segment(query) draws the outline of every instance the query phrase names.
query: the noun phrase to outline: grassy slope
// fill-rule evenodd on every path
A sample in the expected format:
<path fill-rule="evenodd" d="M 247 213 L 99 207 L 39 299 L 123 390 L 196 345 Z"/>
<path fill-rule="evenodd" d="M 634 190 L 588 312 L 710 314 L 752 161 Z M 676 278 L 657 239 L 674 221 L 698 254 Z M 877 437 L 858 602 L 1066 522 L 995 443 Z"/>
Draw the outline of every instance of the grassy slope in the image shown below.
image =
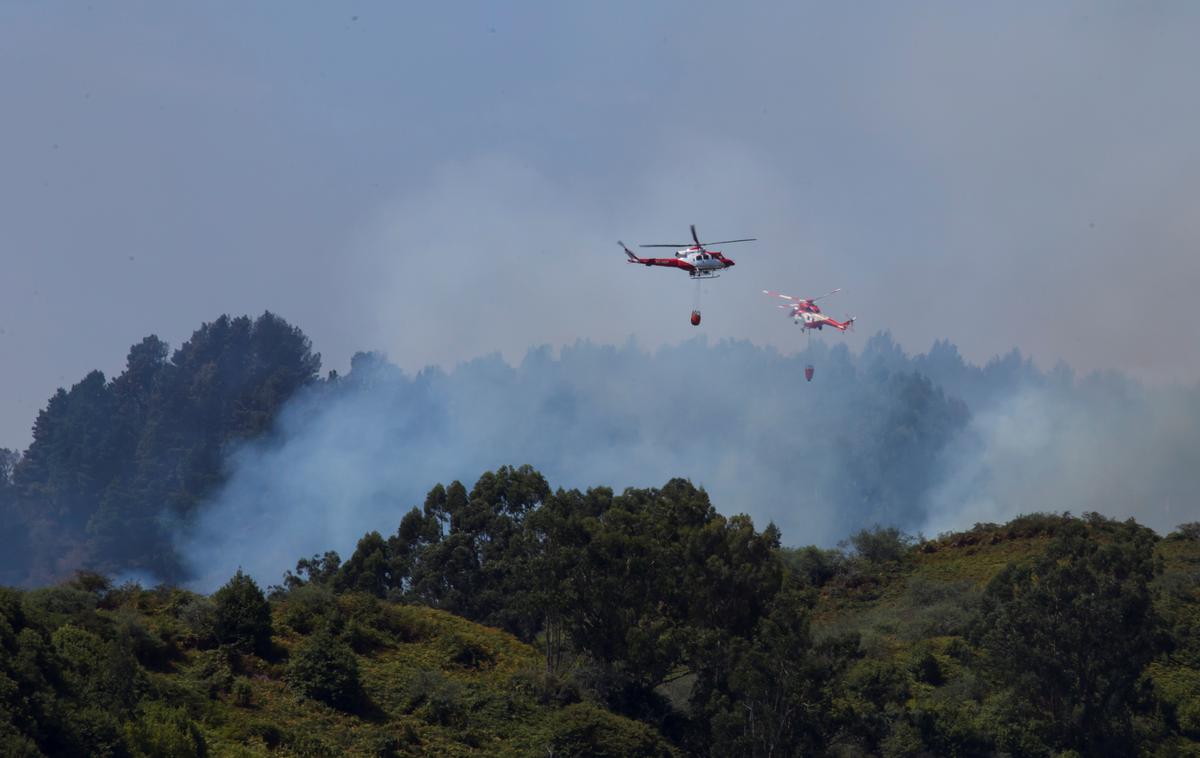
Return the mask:
<path fill-rule="evenodd" d="M 159 700 L 184 709 L 203 733 L 211 755 L 513 755 L 670 755 L 672 749 L 650 728 L 586 703 L 559 704 L 542 694 L 540 653 L 509 635 L 434 609 L 381 603 L 357 594 L 337 597 L 338 613 L 354 642 L 366 703 L 353 715 L 295 695 L 284 680 L 289 653 L 306 638 L 289 626 L 289 601 L 273 602 L 275 652 L 266 658 L 232 655 L 198 648 L 181 616 L 195 596 L 181 590 L 129 590 L 112 592 L 115 601 L 96 613 L 114 620 L 132 617 L 176 652 L 149 674 Z M 904 561 L 851 581 L 835 581 L 824 587 L 814 609 L 813 632 L 819 638 L 847 631 L 859 632 L 866 658 L 857 665 L 888 664 L 906 673 L 910 708 L 973 719 L 989 708 L 988 696 L 963 663 L 972 653 L 962 634 L 985 584 L 1010 561 L 1028 560 L 1043 550 L 1049 538 L 1039 534 L 1016 534 L 999 529 L 956 535 L 915 548 Z M 1184 736 L 1165 744 L 1166 754 L 1200 755 L 1200 541 L 1163 540 L 1156 547 L 1163 571 L 1156 580 L 1157 606 L 1178 646 L 1150 666 L 1149 679 Z M 930 653 L 941 672 L 935 685 L 913 663 Z"/>
<path fill-rule="evenodd" d="M 951 700 L 958 706 L 981 694 L 960 661 L 971 653 L 963 636 L 968 617 L 990 579 L 1010 562 L 1024 562 L 1041 553 L 1050 538 L 1044 534 L 1019 535 L 998 526 L 995 530 L 954 535 L 914 549 L 904 563 L 887 567 L 874 579 L 824 587 L 814 610 L 814 635 L 819 638 L 852 631 L 860 633 L 868 660 L 889 663 L 909 672 L 910 697 L 908 708 L 938 712 Z M 1200 541 L 1162 540 L 1155 549 L 1163 572 L 1155 581 L 1157 592 L 1156 605 L 1177 643 L 1176 649 L 1153 663 L 1147 672 L 1160 701 L 1173 711 L 1182 731 L 1189 736 L 1169 743 L 1166 754 L 1200 756 Z M 941 680 L 936 686 L 923 681 L 912 671 L 917 657 L 931 652 L 941 670 Z"/>
<path fill-rule="evenodd" d="M 211 755 L 379 755 L 506 756 L 547 755 L 552 746 L 556 755 L 578 754 L 577 747 L 596 740 L 618 754 L 669 755 L 671 751 L 652 729 L 584 702 L 564 705 L 541 702 L 536 682 L 541 660 L 537 651 L 509 635 L 434 609 L 371 602 L 359 596 L 339 597 L 344 615 L 352 618 L 363 604 L 372 606 L 373 626 L 362 628 L 357 659 L 367 703 L 355 716 L 293 694 L 285 682 L 286 656 L 304 638 L 283 623 L 287 603 L 273 603 L 276 652 L 267 659 L 235 655 L 232 669 L 224 667 L 219 653 L 184 647 L 183 655 L 150 676 L 163 698 L 173 706 L 184 706 L 203 732 Z M 186 600 L 186 593 L 176 593 L 172 601 L 154 602 L 150 591 L 130 599 L 145 624 L 166 637 L 181 638 L 173 606 Z"/>

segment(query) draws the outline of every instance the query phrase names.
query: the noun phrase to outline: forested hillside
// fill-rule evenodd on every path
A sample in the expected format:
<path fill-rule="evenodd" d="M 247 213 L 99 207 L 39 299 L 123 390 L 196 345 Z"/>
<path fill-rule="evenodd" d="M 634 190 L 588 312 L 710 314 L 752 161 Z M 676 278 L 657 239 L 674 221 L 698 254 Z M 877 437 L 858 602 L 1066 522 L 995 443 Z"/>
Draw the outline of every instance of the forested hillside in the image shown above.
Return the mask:
<path fill-rule="evenodd" d="M 1 580 L 10 584 L 43 584 L 82 568 L 178 582 L 227 567 L 209 562 L 207 552 L 228 553 L 229 545 L 257 544 L 260 556 L 275 548 L 274 564 L 254 570 L 282 571 L 297 546 L 280 524 L 321 522 L 291 516 L 335 509 L 347 541 L 370 520 L 418 502 L 429 477 L 459 477 L 515 459 L 531 461 L 561 480 L 580 485 L 603 481 L 616 469 L 629 481 L 660 481 L 664 477 L 722 471 L 710 487 L 737 481 L 745 491 L 731 507 L 751 509 L 745 498 L 775 503 L 803 487 L 810 510 L 827 498 L 862 517 L 911 525 L 923 494 L 936 476 L 937 455 L 966 422 L 967 409 L 913 370 L 912 362 L 881 336 L 862 357 L 821 348 L 826 386 L 806 396 L 794 392 L 801 361 L 741 343 L 689 343 L 656 354 L 580 343 L 554 360 L 545 349 L 534 351 L 515 370 L 495 357 L 464 364 L 449 374 L 434 369 L 407 376 L 375 354 L 358 354 L 347 377 L 318 378 L 320 358 L 300 331 L 269 312 L 256 319 L 223 317 L 201 327 L 174 354 L 154 335 L 131 348 L 124 371 L 110 382 L 98 371 L 53 396 L 34 424 L 34 440 L 23 456 L 5 450 L 0 462 L 0 520 L 7 526 Z M 793 428 L 825 441 L 806 451 Z M 842 535 L 855 521 L 848 517 L 831 527 Z M 326 538 L 319 527 L 295 542 Z"/>
<path fill-rule="evenodd" d="M 648 487 L 679 476 L 705 488 L 726 514 L 742 512 L 779 527 L 784 544 L 832 544 L 864 526 L 879 523 L 930 534 L 1036 510 L 1092 510 L 1123 518 L 1132 516 L 1162 532 L 1193 518 L 1200 473 L 1188 453 L 1200 446 L 1200 388 L 1145 389 L 1115 374 L 1076 378 L 1063 366 L 1044 374 L 1015 351 L 976 367 L 942 341 L 925 354 L 908 356 L 885 334 L 875 335 L 858 355 L 819 341 L 795 356 L 741 342 L 690 341 L 650 353 L 631 343 L 617 347 L 580 342 L 557 351 L 534 349 L 515 367 L 492 355 L 444 370 L 406 373 L 375 353 L 357 354 L 346 376 L 318 377 L 319 359 L 301 331 L 269 313 L 256 319 L 223 317 L 204 325 L 174 353 L 153 335 L 131 348 L 124 371 L 110 381 L 95 371 L 69 389 L 57 391 L 35 421 L 33 442 L 23 454 L 0 450 L 0 581 L 28 586 L 63 579 L 79 568 L 213 589 L 240 566 L 262 581 L 278 575 L 300 553 L 350 549 L 362 533 L 421 502 L 429 481 L 462 479 L 515 461 L 530 463 L 563 487 Z M 806 363 L 817 365 L 816 380 L 803 382 Z"/>
<path fill-rule="evenodd" d="M 742 342 L 689 342 L 650 354 L 631 345 L 534 350 L 515 368 L 495 357 L 408 375 L 376 354 L 358 354 L 348 375 L 319 377 L 319 358 L 299 330 L 271 314 L 206 323 L 174 354 L 154 336 L 131 348 L 125 371 L 110 381 L 97 372 L 50 398 L 24 454 L 0 450 L 0 584 L 25 587 L 0 591 L 0 741 L 11 755 L 417 755 L 831 755 L 1200 755 L 1200 541 L 1194 495 L 1200 390 L 1145 390 L 1119 377 L 1042 373 L 1016 353 L 975 368 L 946 343 L 912 358 L 881 334 L 857 357 L 841 347 L 786 356 Z M 924 537 L 916 529 L 937 514 L 1053 511 L 1093 502 L 1123 516 L 1028 515 Z M 797 385 L 805 361 L 819 362 L 821 383 Z M 1178 526 L 1156 532 L 1126 517 L 1143 514 Z M 486 472 L 467 488 L 460 471 Z"/>
<path fill-rule="evenodd" d="M 469 490 L 458 482 L 438 486 L 391 531 L 367 533 L 345 562 L 333 551 L 303 559 L 268 593 L 239 571 L 210 598 L 164 586 L 151 590 L 85 573 L 58 587 L 0 591 L 0 740 L 11 755 L 736 755 L 1200 755 L 1200 524 L 1187 524 L 1164 539 L 1132 522 L 1038 514 L 928 541 L 885 528 L 861 530 L 838 549 L 781 549 L 773 526 L 759 531 L 747 517 L 717 515 L 705 494 L 679 479 L 648 490 L 552 490 L 532 468 L 487 472 Z"/>
<path fill-rule="evenodd" d="M 185 524 L 224 477 L 223 460 L 234 443 L 266 433 L 285 401 L 316 379 L 321 361 L 302 332 L 269 312 L 256 319 L 223 317 L 202 326 L 170 358 L 168 345 L 152 335 L 130 349 L 125 370 L 111 382 L 95 370 L 68 390 L 58 389 L 34 423 L 32 443 L 23 456 L 0 450 L 0 524 L 5 528 L 0 555 L 0 584 L 39 584 L 67 576 L 80 567 L 108 573 L 132 571 L 173 581 L 187 578 L 170 536 L 178 524 Z"/>

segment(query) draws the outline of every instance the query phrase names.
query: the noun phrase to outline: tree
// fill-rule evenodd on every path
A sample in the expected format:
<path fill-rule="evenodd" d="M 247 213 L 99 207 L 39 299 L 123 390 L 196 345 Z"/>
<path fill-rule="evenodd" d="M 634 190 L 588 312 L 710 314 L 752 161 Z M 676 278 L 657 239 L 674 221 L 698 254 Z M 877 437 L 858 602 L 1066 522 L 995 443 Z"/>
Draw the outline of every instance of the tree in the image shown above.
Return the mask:
<path fill-rule="evenodd" d="M 14 473 L 20 459 L 20 453 L 0 447 L 0 534 L 4 543 L 0 550 L 0 585 L 16 585 L 22 582 L 28 567 L 29 556 L 28 549 L 28 532 L 24 515 L 19 508 L 18 490 L 13 480 Z"/>
<path fill-rule="evenodd" d="M 269 649 L 272 630 L 270 609 L 264 594 L 252 578 L 243 573 L 240 567 L 231 580 L 214 594 L 215 610 L 214 632 L 219 643 L 231 645 L 242 652 L 264 653 Z"/>
<path fill-rule="evenodd" d="M 384 599 L 391 585 L 390 564 L 388 546 L 379 532 L 373 530 L 360 539 L 352 556 L 338 571 L 334 579 L 334 589 L 339 592 L 350 591 L 367 593 Z"/>
<path fill-rule="evenodd" d="M 352 650 L 325 629 L 300 643 L 287 667 L 287 680 L 290 686 L 303 696 L 319 701 L 343 710 L 353 711 L 361 701 L 362 694 L 357 662 Z"/>
<path fill-rule="evenodd" d="M 143 706 L 137 719 L 126 723 L 124 733 L 127 743 L 135 756 L 169 756 L 181 758 L 203 758 L 208 754 L 206 741 L 197 724 L 188 717 L 185 709 L 172 707 L 160 702 L 150 702 Z"/>
<path fill-rule="evenodd" d="M 1010 564 L 988 584 L 974 636 L 984 651 L 988 668 L 1000 684 L 1012 686 L 1012 695 L 1049 720 L 1041 736 L 1051 747 L 1076 749 L 1086 754 L 1110 754 L 1130 751 L 1131 711 L 1137 699 L 1136 684 L 1144 668 L 1160 649 L 1161 636 L 1148 585 L 1155 573 L 1153 552 L 1156 535 L 1131 521 L 1119 525 L 1093 518 L 1091 525 L 1072 520 L 1063 526 L 1040 558 L 1026 565 Z"/>
<path fill-rule="evenodd" d="M 707 711 L 713 754 L 756 756 L 805 755 L 819 754 L 826 744 L 833 725 L 827 715 L 831 710 L 826 686 L 843 662 L 816 653 L 812 642 L 805 599 L 796 589 L 787 589 L 778 594 L 769 614 L 760 619 L 752 639 L 748 641 L 739 640 L 728 650 L 728 660 L 707 668 L 692 700 Z M 713 672 L 726 673 L 719 682 L 710 678 Z"/>
<path fill-rule="evenodd" d="M 462 484 L 454 481 L 447 489 L 435 488 L 426 500 L 425 519 L 409 513 L 393 543 L 399 548 L 396 553 L 401 568 L 412 561 L 410 550 L 425 546 L 412 571 L 412 594 L 425 602 L 488 625 L 500 627 L 528 640 L 536 633 L 540 621 L 523 612 L 521 599 L 528 590 L 522 577 L 531 549 L 525 522 L 549 495 L 549 487 L 541 474 L 528 465 L 514 468 L 506 466 L 482 475 L 468 495 Z M 440 525 L 448 522 L 448 530 L 441 536 Z"/>
<path fill-rule="evenodd" d="M 530 521 L 537 526 L 538 561 L 533 575 L 549 619 L 560 617 L 565 637 L 588 656 L 601 671 L 597 687 L 612 706 L 629 714 L 658 709 L 653 690 L 682 668 L 694 670 L 722 655 L 732 639 L 749 637 L 780 587 L 783 567 L 776 554 L 779 532 L 770 526 L 760 534 L 746 515 L 726 519 L 715 512 L 706 493 L 685 480 L 675 478 L 660 489 L 629 489 L 616 498 L 607 489 L 556 494 Z"/>
<path fill-rule="evenodd" d="M 853 547 L 855 554 L 870 564 L 876 566 L 891 562 L 899 562 L 905 555 L 915 540 L 895 527 L 883 527 L 877 524 L 870 529 L 862 529 L 849 537 L 848 544 Z"/>
<path fill-rule="evenodd" d="M 285 572 L 283 586 L 272 585 L 269 589 L 272 598 L 284 595 L 293 590 L 310 584 L 323 586 L 332 584 L 341 566 L 341 560 L 339 554 L 335 551 L 329 550 L 323 554 L 315 554 L 310 558 L 302 558 L 297 561 L 295 572 L 289 570 Z"/>

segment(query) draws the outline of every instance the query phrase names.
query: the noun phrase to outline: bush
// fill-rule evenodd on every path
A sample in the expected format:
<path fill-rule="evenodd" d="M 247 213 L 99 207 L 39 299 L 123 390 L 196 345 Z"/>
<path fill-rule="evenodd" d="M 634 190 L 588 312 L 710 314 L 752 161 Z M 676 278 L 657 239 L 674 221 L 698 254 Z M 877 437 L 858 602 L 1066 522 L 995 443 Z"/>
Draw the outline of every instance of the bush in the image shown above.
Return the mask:
<path fill-rule="evenodd" d="M 851 536 L 848 541 L 857 555 L 871 565 L 879 565 L 889 562 L 898 562 L 903 558 L 914 541 L 912 537 L 905 534 L 895 527 L 884 527 L 877 525 L 870 529 L 864 529 Z"/>
<path fill-rule="evenodd" d="M 583 699 L 579 687 L 575 682 L 553 673 L 547 672 L 544 666 L 539 664 L 531 667 L 526 667 L 514 673 L 510 682 L 514 693 L 520 696 L 532 698 L 542 705 L 550 705 L 561 706 L 579 702 Z"/>
<path fill-rule="evenodd" d="M 253 692 L 252 687 L 249 681 L 243 677 L 239 677 L 235 682 L 232 689 L 233 703 L 239 707 L 250 707 L 253 702 Z"/>
<path fill-rule="evenodd" d="M 840 550 L 822 549 L 815 546 L 807 546 L 802 548 L 781 548 L 780 553 L 786 566 L 808 585 L 819 588 L 846 569 L 846 557 Z"/>
<path fill-rule="evenodd" d="M 1189 522 L 1178 525 L 1172 533 L 1168 535 L 1167 539 L 1186 541 L 1200 541 L 1200 522 Z"/>
<path fill-rule="evenodd" d="M 971 622 L 981 594 L 974 587 L 973 583 L 965 580 L 948 582 L 936 581 L 915 575 L 909 582 L 904 598 L 905 604 L 911 608 L 910 620 L 901 630 L 902 637 L 913 640 L 931 637 L 960 635 L 966 631 Z"/>
<path fill-rule="evenodd" d="M 341 637 L 356 653 L 365 654 L 386 646 L 387 641 L 383 634 L 372 627 L 356 619 L 351 619 L 342 630 Z"/>
<path fill-rule="evenodd" d="M 969 644 L 962 637 L 954 637 L 946 644 L 945 653 L 952 658 L 960 662 L 968 662 L 973 654 Z"/>
<path fill-rule="evenodd" d="M 910 671 L 916 680 L 922 682 L 936 686 L 942 683 L 944 679 L 941 667 L 935 656 L 929 650 L 923 650 L 914 654 L 913 658 L 910 664 Z"/>
<path fill-rule="evenodd" d="M 118 637 L 128 640 L 132 651 L 139 663 L 149 668 L 161 670 L 175 657 L 177 652 L 173 645 L 164 640 L 161 635 L 146 627 L 137 615 L 127 612 L 122 612 L 117 615 L 116 632 Z"/>
<path fill-rule="evenodd" d="M 299 586 L 287 593 L 283 606 L 282 619 L 284 624 L 301 634 L 309 634 L 326 626 L 338 613 L 338 608 L 334 594 L 327 586 L 310 583 Z"/>
<path fill-rule="evenodd" d="M 219 694 L 230 691 L 234 680 L 234 676 L 227 652 L 222 650 L 209 650 L 199 654 L 192 675 L 202 685 L 210 699 L 216 698 Z"/>
<path fill-rule="evenodd" d="M 63 753 L 94 756 L 113 756 L 125 754 L 119 718 L 107 708 L 89 705 L 67 713 L 66 736 L 68 744 L 73 743 L 74 750 L 64 748 Z"/>
<path fill-rule="evenodd" d="M 280 728 L 270 722 L 262 721 L 255 721 L 250 723 L 246 729 L 247 736 L 260 739 L 267 748 L 272 750 L 280 745 L 284 738 L 284 733 Z"/>
<path fill-rule="evenodd" d="M 83 628 L 96 628 L 99 620 L 94 611 L 98 604 L 98 598 L 94 593 L 66 586 L 35 589 L 24 593 L 25 606 L 29 616 L 40 621 L 47 627 L 55 628 L 70 621 Z"/>
<path fill-rule="evenodd" d="M 82 570 L 77 570 L 72 580 L 68 582 L 68 586 L 100 596 L 104 594 L 110 590 L 112 586 L 111 581 L 108 577 L 92 571 Z"/>
<path fill-rule="evenodd" d="M 451 662 L 462 667 L 472 669 L 479 669 L 490 667 L 494 662 L 494 654 L 480 642 L 456 633 L 451 633 L 444 639 L 444 644 L 448 651 L 448 657 Z"/>
<path fill-rule="evenodd" d="M 674 753 L 650 727 L 632 720 L 622 718 L 602 710 L 591 704 L 579 703 L 554 712 L 549 754 L 568 756 L 590 756 L 597 758 L 624 756 L 669 756 Z"/>
<path fill-rule="evenodd" d="M 426 616 L 422 615 L 421 609 L 411 606 L 390 606 L 385 609 L 384 627 L 386 631 L 403 643 L 415 643 L 425 641 L 436 635 L 435 629 Z"/>
<path fill-rule="evenodd" d="M 409 711 L 424 708 L 424 720 L 432 724 L 447 726 L 461 724 L 464 720 L 466 710 L 463 701 L 463 688 L 456 682 L 447 678 L 438 671 L 425 670 L 418 673 L 412 685 L 409 700 Z"/>
<path fill-rule="evenodd" d="M 195 723 L 189 719 L 184 711 L 156 702 L 149 702 L 137 720 L 126 725 L 125 730 L 126 739 L 134 755 L 155 756 L 171 756 L 175 758 L 201 758 L 207 755 L 207 747 L 203 735 Z"/>
<path fill-rule="evenodd" d="M 327 632 L 322 631 L 300 644 L 288 665 L 286 677 L 289 685 L 302 696 L 322 702 L 345 711 L 354 711 L 361 702 L 362 694 L 357 662 L 350 648 Z"/>
<path fill-rule="evenodd" d="M 255 652 L 261 654 L 269 650 L 272 631 L 270 609 L 264 595 L 252 578 L 246 575 L 239 569 L 232 579 L 213 595 L 215 606 L 214 633 L 218 642 L 231 645 L 242 652 Z"/>
<path fill-rule="evenodd" d="M 191 637 L 188 641 L 193 645 L 202 649 L 206 649 L 215 646 L 217 642 L 216 633 L 216 611 L 215 604 L 207 598 L 194 596 L 182 602 L 175 611 L 177 618 L 183 623 Z"/>

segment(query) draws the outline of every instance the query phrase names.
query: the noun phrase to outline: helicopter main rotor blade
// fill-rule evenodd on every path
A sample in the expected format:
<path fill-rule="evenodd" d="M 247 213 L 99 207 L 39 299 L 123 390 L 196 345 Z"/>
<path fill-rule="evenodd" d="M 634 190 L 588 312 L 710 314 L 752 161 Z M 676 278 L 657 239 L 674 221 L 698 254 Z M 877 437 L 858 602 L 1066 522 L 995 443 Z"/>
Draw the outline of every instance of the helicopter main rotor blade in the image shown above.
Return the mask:
<path fill-rule="evenodd" d="M 691 234 L 696 246 L 702 248 L 705 246 L 699 241 L 695 225 L 690 225 Z"/>
<path fill-rule="evenodd" d="M 665 248 L 671 248 L 682 249 L 695 247 L 690 243 L 665 243 L 661 244 L 642 244 L 638 247 L 650 248 L 654 247 Z"/>
<path fill-rule="evenodd" d="M 810 299 L 809 302 L 814 302 L 818 300 L 823 299 L 827 297 L 842 291 L 842 288 L 838 288 L 825 294 L 817 298 Z"/>
<path fill-rule="evenodd" d="M 705 246 L 710 246 L 752 241 L 756 241 L 756 238 L 746 238 L 742 239 L 737 239 L 733 240 L 719 241 L 704 243 Z"/>

